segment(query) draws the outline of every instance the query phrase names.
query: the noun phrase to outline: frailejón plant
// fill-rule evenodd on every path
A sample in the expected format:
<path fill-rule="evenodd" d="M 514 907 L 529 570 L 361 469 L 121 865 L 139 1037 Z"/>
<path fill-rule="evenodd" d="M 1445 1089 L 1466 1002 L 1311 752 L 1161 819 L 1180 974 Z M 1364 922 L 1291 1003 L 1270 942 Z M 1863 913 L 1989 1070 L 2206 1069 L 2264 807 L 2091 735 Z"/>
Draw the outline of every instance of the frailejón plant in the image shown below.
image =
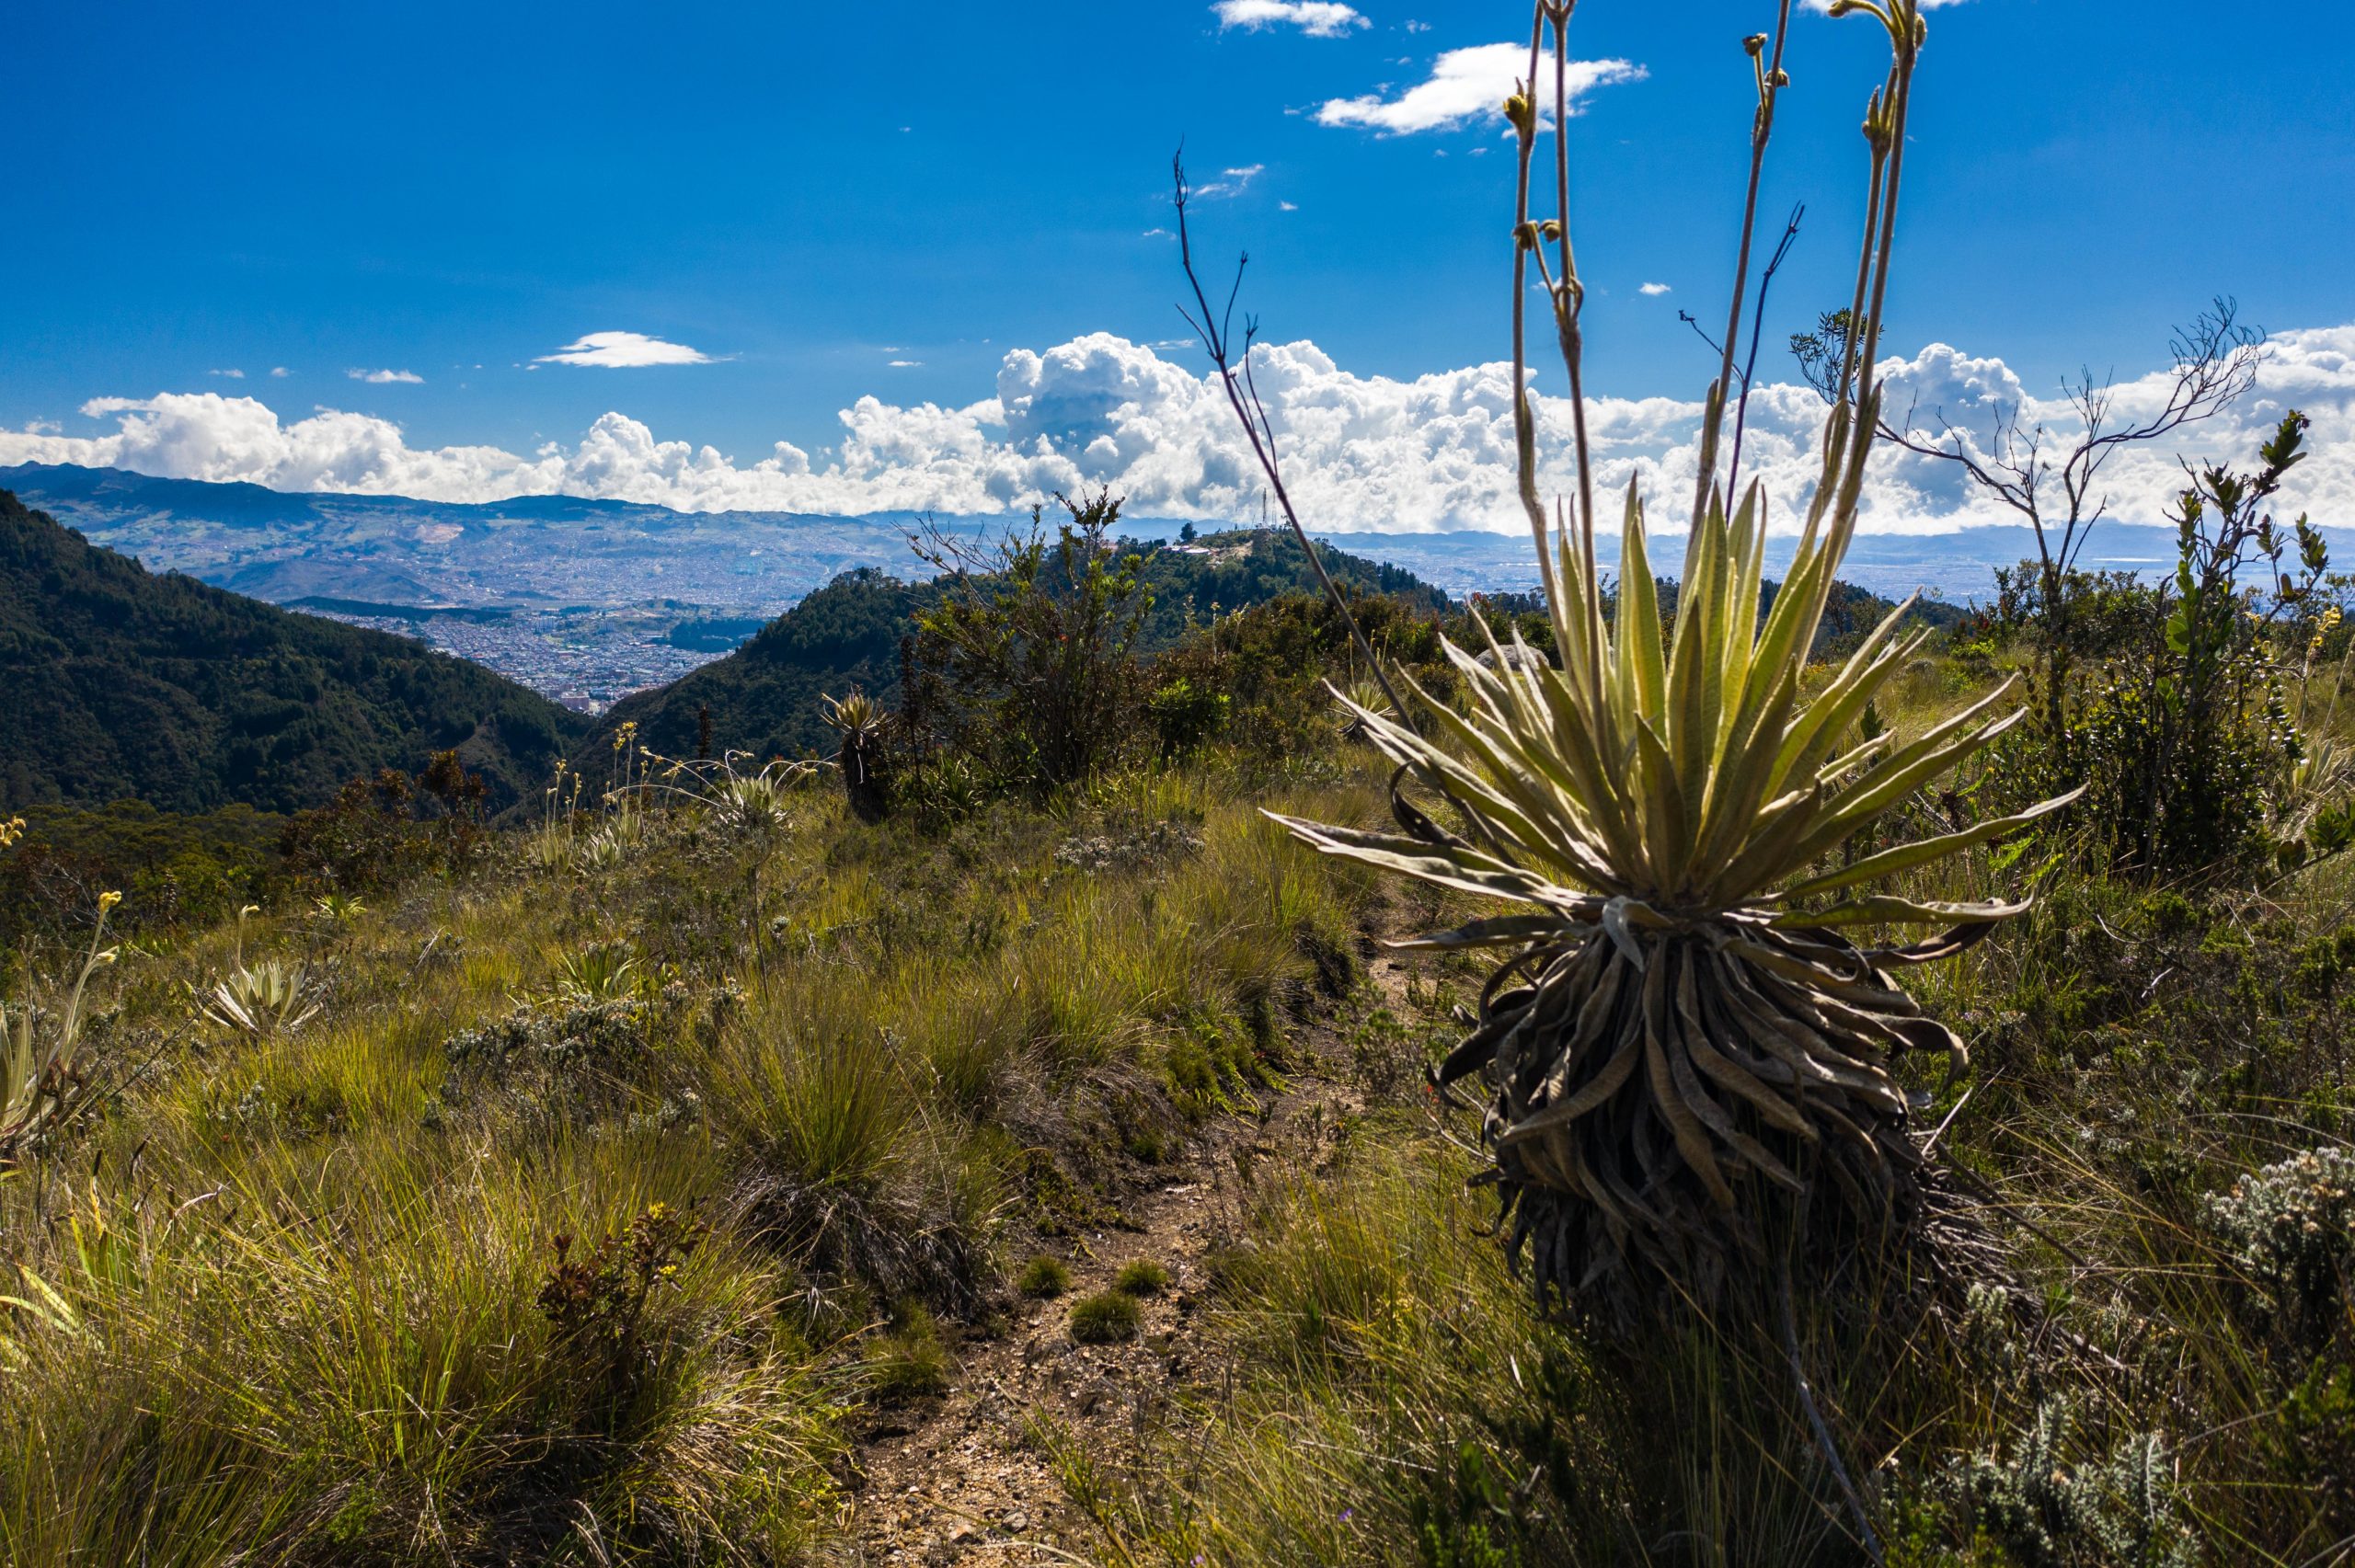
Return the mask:
<path fill-rule="evenodd" d="M 1807 659 L 1855 521 L 1880 393 L 1874 368 L 1915 60 L 1924 33 L 1916 0 L 1841 0 L 1832 10 L 1877 16 L 1889 29 L 1894 62 L 1865 120 L 1873 172 L 1855 289 L 1856 357 L 1843 369 L 1799 544 L 1770 612 L 1759 612 L 1768 509 L 1754 483 L 1730 513 L 1714 477 L 1731 377 L 1722 373 L 1705 404 L 1696 501 L 1671 629 L 1659 614 L 1641 502 L 1629 483 L 1615 615 L 1596 567 L 1593 464 L 1583 429 L 1579 279 L 1564 212 L 1542 223 L 1529 216 L 1542 46 L 1551 31 L 1557 190 L 1566 199 L 1567 3 L 1540 0 L 1531 39 L 1530 82 L 1505 106 L 1521 147 L 1514 276 L 1516 369 L 1526 365 L 1521 301 L 1548 297 L 1569 375 L 1577 495 L 1550 519 L 1539 493 L 1534 407 L 1517 406 L 1521 496 L 1535 537 L 1560 665 L 1490 641 L 1487 661 L 1450 645 L 1471 699 L 1465 713 L 1407 682 L 1422 727 L 1343 697 L 1371 741 L 1462 819 L 1458 832 L 1395 793 L 1398 833 L 1276 818 L 1316 849 L 1525 908 L 1408 944 L 1502 950 L 1472 1033 L 1438 1071 L 1442 1085 L 1480 1073 L 1493 1092 L 1483 1132 L 1511 1221 L 1511 1241 L 1539 1283 L 1592 1301 L 1648 1280 L 1707 1299 L 1741 1263 L 1763 1260 L 1801 1215 L 1848 1238 L 1900 1234 L 1919 1207 L 1923 1160 L 1891 1064 L 1898 1052 L 1928 1051 L 1960 1064 L 1963 1045 L 1900 988 L 1891 968 L 1950 956 L 2026 905 L 1924 901 L 1883 890 L 1891 879 L 2021 827 L 2063 802 L 1842 861 L 1828 858 L 1861 830 L 2020 717 L 2002 711 L 2014 683 L 1915 738 L 1860 733 L 1867 703 L 1922 645 L 1894 612 L 1827 681 L 1806 678 Z M 1953 928 L 1914 946 L 1863 949 L 1843 932 L 1908 923 Z M 1782 72 L 1752 40 L 1760 101 L 1752 153 L 1762 160 Z"/>
<path fill-rule="evenodd" d="M 242 956 L 242 942 L 246 921 L 259 910 L 250 904 L 239 911 L 236 951 L 230 967 L 198 1001 L 200 1015 L 215 1025 L 258 1040 L 291 1032 L 316 1016 L 320 1008 L 304 1003 L 304 965 L 272 956 L 248 965 Z"/>
<path fill-rule="evenodd" d="M 883 765 L 883 733 L 888 715 L 867 694 L 854 691 L 842 700 L 821 694 L 821 712 L 823 722 L 842 737 L 837 758 L 848 806 L 861 821 L 874 823 L 882 820 L 889 811 L 889 783 Z"/>

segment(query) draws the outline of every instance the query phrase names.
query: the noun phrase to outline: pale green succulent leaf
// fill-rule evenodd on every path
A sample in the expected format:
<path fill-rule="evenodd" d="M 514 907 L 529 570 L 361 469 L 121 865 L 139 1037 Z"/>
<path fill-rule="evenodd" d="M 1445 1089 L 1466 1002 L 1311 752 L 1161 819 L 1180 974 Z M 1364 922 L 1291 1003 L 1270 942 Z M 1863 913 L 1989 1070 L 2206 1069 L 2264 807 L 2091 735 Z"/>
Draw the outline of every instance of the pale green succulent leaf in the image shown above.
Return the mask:
<path fill-rule="evenodd" d="M 1431 884 L 1485 897 L 1563 907 L 1584 907 L 1580 893 L 1555 886 L 1528 872 L 1402 838 L 1380 841 L 1391 847 L 1378 847 L 1379 836 L 1349 834 L 1343 830 L 1269 812 L 1269 818 L 1319 851 L 1406 875 Z"/>
<path fill-rule="evenodd" d="M 1775 916 L 1769 923 L 1778 929 L 1822 929 L 1870 924 L 1957 924 L 2009 920 L 2031 910 L 2033 901 L 1947 902 L 1913 900 L 1891 895 L 1876 895 L 1843 902 L 1821 910 L 1789 910 Z"/>
<path fill-rule="evenodd" d="M 2013 816 L 1991 819 L 1963 830 L 1902 844 L 1861 859 L 1849 865 L 1785 889 L 1783 898 L 1807 898 L 1849 887 L 1924 864 L 2022 829 L 2074 802 L 2084 792 L 2084 785 L 2064 795 L 2046 801 Z"/>

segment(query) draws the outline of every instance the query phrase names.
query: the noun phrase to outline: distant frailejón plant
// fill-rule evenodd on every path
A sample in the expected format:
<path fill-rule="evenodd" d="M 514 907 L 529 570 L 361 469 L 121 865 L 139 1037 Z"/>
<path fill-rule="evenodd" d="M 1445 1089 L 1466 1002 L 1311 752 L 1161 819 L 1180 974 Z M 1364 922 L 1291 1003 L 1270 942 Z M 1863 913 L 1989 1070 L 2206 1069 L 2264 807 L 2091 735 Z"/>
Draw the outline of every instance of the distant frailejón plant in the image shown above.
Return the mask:
<path fill-rule="evenodd" d="M 840 702 L 829 695 L 821 696 L 821 712 L 824 723 L 842 736 L 837 757 L 848 805 L 859 820 L 871 824 L 880 822 L 888 814 L 890 803 L 889 782 L 884 764 L 884 730 L 888 716 L 867 695 L 854 690 Z"/>
<path fill-rule="evenodd" d="M 1515 642 L 1488 662 L 1449 647 L 1471 697 L 1465 714 L 1407 681 L 1407 716 L 1342 698 L 1371 741 L 1461 819 L 1456 831 L 1394 792 L 1397 833 L 1276 818 L 1314 847 L 1445 887 L 1529 907 L 1408 944 L 1503 951 L 1472 1033 L 1438 1071 L 1442 1085 L 1479 1075 L 1493 1091 L 1484 1133 L 1511 1222 L 1511 1241 L 1538 1283 L 1590 1303 L 1626 1300 L 1665 1282 L 1701 1300 L 1809 1237 L 1901 1237 L 1920 1211 L 1924 1159 L 1890 1064 L 1900 1051 L 1927 1051 L 1960 1065 L 1962 1043 L 1900 989 L 1891 968 L 1951 956 L 2026 906 L 1909 897 L 1873 888 L 2031 821 L 2064 802 L 1843 860 L 1833 851 L 2019 717 L 2001 711 L 2013 683 L 1912 739 L 1859 726 L 1872 695 L 1921 646 L 1893 612 L 1828 681 L 1803 681 L 1808 656 L 1853 529 L 1880 394 L 1874 373 L 1914 67 L 1924 34 L 1917 0 L 1837 0 L 1832 13 L 1868 13 L 1888 27 L 1894 61 L 1864 120 L 1872 157 L 1867 229 L 1855 287 L 1855 349 L 1823 432 L 1821 472 L 1789 573 L 1760 622 L 1766 505 L 1754 484 L 1730 510 L 1718 484 L 1717 452 L 1729 412 L 1730 364 L 1707 394 L 1693 517 L 1671 629 L 1661 627 L 1638 495 L 1626 496 L 1616 614 L 1609 617 L 1595 556 L 1595 475 L 1582 406 L 1580 286 L 1565 211 L 1541 221 L 1529 214 L 1541 112 L 1557 131 L 1554 193 L 1567 196 L 1568 4 L 1540 0 L 1532 34 L 1529 81 L 1506 105 L 1521 150 L 1514 283 L 1516 370 L 1527 377 L 1522 310 L 1534 260 L 1568 372 L 1577 492 L 1551 519 L 1539 491 L 1535 413 L 1526 396 L 1516 406 L 1521 498 L 1535 537 L 1560 669 Z M 1759 86 L 1751 201 L 1725 353 L 1733 351 L 1758 180 L 1783 70 L 1763 37 L 1748 40 Z M 1952 928 L 1913 947 L 1859 948 L 1843 931 L 1911 923 Z M 1540 105 L 1535 88 L 1549 31 L 1554 101 Z"/>

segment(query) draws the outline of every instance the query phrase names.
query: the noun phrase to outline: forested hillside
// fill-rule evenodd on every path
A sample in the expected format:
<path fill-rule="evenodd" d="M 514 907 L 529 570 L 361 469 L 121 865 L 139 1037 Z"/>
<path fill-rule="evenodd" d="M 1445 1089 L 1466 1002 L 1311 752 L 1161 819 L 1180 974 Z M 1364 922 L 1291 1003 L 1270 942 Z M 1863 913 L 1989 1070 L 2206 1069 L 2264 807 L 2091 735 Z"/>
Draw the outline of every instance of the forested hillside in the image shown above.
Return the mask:
<path fill-rule="evenodd" d="M 819 716 L 818 697 L 859 689 L 889 704 L 899 688 L 899 641 L 914 629 L 915 616 L 938 601 L 937 586 L 902 581 L 872 567 L 841 575 L 774 622 L 739 651 L 670 685 L 616 704 L 607 717 L 608 728 L 634 720 L 645 743 L 668 755 L 693 755 L 702 711 L 709 710 L 715 746 L 759 754 L 796 756 L 831 749 L 833 740 Z M 1141 578 L 1154 597 L 1139 642 L 1143 652 L 1174 646 L 1189 623 L 1290 594 L 1318 592 L 1314 577 L 1290 538 L 1263 532 L 1206 537 L 1201 554 L 1155 544 L 1122 544 L 1121 550 L 1142 550 Z M 1327 562 L 1336 580 L 1365 592 L 1400 595 L 1425 609 L 1439 609 L 1446 598 L 1404 570 L 1327 550 Z"/>
<path fill-rule="evenodd" d="M 90 544 L 80 535 L 0 490 L 0 799 L 12 806 L 40 802 L 98 803 L 132 796 L 166 810 L 203 810 L 235 802 L 281 812 L 322 803 L 346 780 L 386 767 L 418 770 L 435 750 L 453 750 L 487 781 L 494 805 L 536 784 L 585 725 L 564 709 L 481 668 L 435 653 L 411 640 L 284 611 L 174 574 L 153 576 L 134 559 Z"/>

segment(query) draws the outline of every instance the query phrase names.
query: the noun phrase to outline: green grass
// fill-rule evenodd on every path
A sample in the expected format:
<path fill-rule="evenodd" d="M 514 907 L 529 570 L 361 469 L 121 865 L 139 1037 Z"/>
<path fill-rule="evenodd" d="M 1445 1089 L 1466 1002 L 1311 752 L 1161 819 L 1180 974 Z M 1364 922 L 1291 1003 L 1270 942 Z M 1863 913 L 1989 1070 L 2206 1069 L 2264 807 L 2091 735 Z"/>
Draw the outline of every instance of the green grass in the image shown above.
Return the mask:
<path fill-rule="evenodd" d="M 1633 1345 L 1535 1309 L 1496 1245 L 1470 1118 L 1434 1123 L 1412 1070 L 1451 1043 L 1488 970 L 1457 955 L 1411 958 L 1403 994 L 1359 987 L 1359 934 L 1458 923 L 1469 900 L 1392 887 L 1292 845 L 1258 811 L 1378 823 L 1384 777 L 1318 752 L 1282 771 L 1216 749 L 1200 764 L 1119 775 L 1049 805 L 994 804 L 939 833 L 849 824 L 830 790 L 793 795 L 794 825 L 764 848 L 685 810 L 653 815 L 622 869 L 588 875 L 502 837 L 475 869 L 381 893 L 331 927 L 293 901 L 247 931 L 247 956 L 304 963 L 321 986 L 318 1016 L 273 1038 L 200 1027 L 190 994 L 234 960 L 227 926 L 144 943 L 101 977 L 86 1056 L 104 1106 L 1 1185 L 0 1356 L 0 1560 L 41 1568 L 93 1563 L 801 1562 L 835 1550 L 841 1468 L 867 1404 L 936 1392 L 954 1376 L 948 1347 L 1022 1295 L 1069 1289 L 1060 1253 L 1115 1227 L 1143 1173 L 1277 1085 L 1335 1075 L 1351 1111 L 1309 1170 L 1257 1162 L 1221 1192 L 1219 1246 L 1189 1272 L 1199 1376 L 1133 1460 L 1045 1436 L 1097 1531 L 1073 1550 L 1103 1563 L 1852 1563 L 1859 1554 L 1770 1322 L 1683 1323 Z M 1970 1041 L 1970 1073 L 1915 1077 L 1947 1152 L 2002 1203 L 1968 1202 L 2002 1266 L 1965 1310 L 1925 1322 L 1893 1295 L 1799 1305 L 1795 1326 L 1811 1384 L 1893 1564 L 2163 1563 L 2186 1538 L 2251 1568 L 2321 1563 L 2355 1528 L 2355 1241 L 2321 1223 L 2298 1306 L 2210 1202 L 2261 1166 L 2355 1138 L 2355 858 L 2324 862 L 2268 888 L 2149 891 L 2040 847 L 1909 879 L 1909 898 L 2034 890 L 2039 910 L 1953 963 L 1908 971 L 1925 1004 Z M 550 1283 L 660 1205 L 708 1229 L 640 1301 L 607 1300 L 603 1339 L 551 1319 Z M 1077 870 L 1056 849 L 1178 822 L 1200 846 L 1145 869 Z M 1969 702 L 1984 673 L 1940 660 L 1892 686 L 1903 727 Z M 1143 1261 L 1069 1311 L 1071 1333 L 1135 1332 Z M 1311 1056 L 1301 1024 L 1337 1008 L 1327 1060 Z"/>
<path fill-rule="evenodd" d="M 1365 891 L 1285 852 L 1246 791 L 1206 771 L 1130 781 L 1048 809 L 1008 802 L 937 836 L 849 823 L 830 791 L 793 795 L 791 828 L 764 846 L 686 807 L 648 818 L 623 869 L 592 873 L 503 837 L 476 871 L 378 893 L 330 926 L 297 901 L 248 925 L 246 958 L 306 964 L 323 1007 L 299 1029 L 258 1038 L 200 1025 L 189 991 L 231 966 L 237 936 L 226 927 L 147 943 L 105 974 L 92 1059 L 110 1096 L 36 1168 L 0 1183 L 5 1292 L 32 1304 L 0 1310 L 0 1558 L 32 1568 L 88 1562 L 797 1562 L 820 1550 L 837 1519 L 836 1476 L 860 1405 L 940 1391 L 952 1375 L 945 1321 L 971 1319 L 1040 1232 L 1110 1211 L 1136 1138 L 1167 1140 L 1263 1076 L 1252 1020 L 1316 976 L 1300 921 L 1350 930 Z M 1206 843 L 1147 877 L 1083 876 L 1051 853 L 1082 824 L 1140 809 L 1200 823 Z M 578 1267 L 658 1203 L 705 1230 L 634 1304 Z M 1175 1090 L 1166 1062 L 1208 1033 L 1230 1044 L 1200 1062 L 1202 1094 Z M 1321 810 L 1365 809 L 1364 787 L 1324 787 Z M 563 1280 L 584 1307 L 560 1323 L 548 1303 Z"/>
<path fill-rule="evenodd" d="M 901 1320 L 872 1342 L 866 1366 L 866 1386 L 878 1399 L 890 1401 L 945 1393 L 950 1385 L 956 1365 L 931 1314 L 919 1307 L 902 1312 Z"/>
<path fill-rule="evenodd" d="M 1016 1288 L 1023 1296 L 1036 1299 L 1045 1299 L 1062 1296 L 1071 1288 L 1070 1268 L 1060 1259 L 1047 1253 L 1032 1256 L 1015 1277 Z"/>
<path fill-rule="evenodd" d="M 1139 1258 L 1123 1265 L 1115 1276 L 1113 1289 L 1120 1293 L 1135 1299 L 1156 1296 L 1166 1291 L 1171 1282 L 1171 1275 L 1166 1266 L 1155 1260 Z"/>
<path fill-rule="evenodd" d="M 1069 1325 L 1072 1337 L 1082 1344 L 1101 1345 L 1118 1343 L 1135 1338 L 1140 1329 L 1141 1314 L 1134 1297 L 1116 1290 L 1089 1295 L 1074 1302 L 1070 1310 Z"/>

